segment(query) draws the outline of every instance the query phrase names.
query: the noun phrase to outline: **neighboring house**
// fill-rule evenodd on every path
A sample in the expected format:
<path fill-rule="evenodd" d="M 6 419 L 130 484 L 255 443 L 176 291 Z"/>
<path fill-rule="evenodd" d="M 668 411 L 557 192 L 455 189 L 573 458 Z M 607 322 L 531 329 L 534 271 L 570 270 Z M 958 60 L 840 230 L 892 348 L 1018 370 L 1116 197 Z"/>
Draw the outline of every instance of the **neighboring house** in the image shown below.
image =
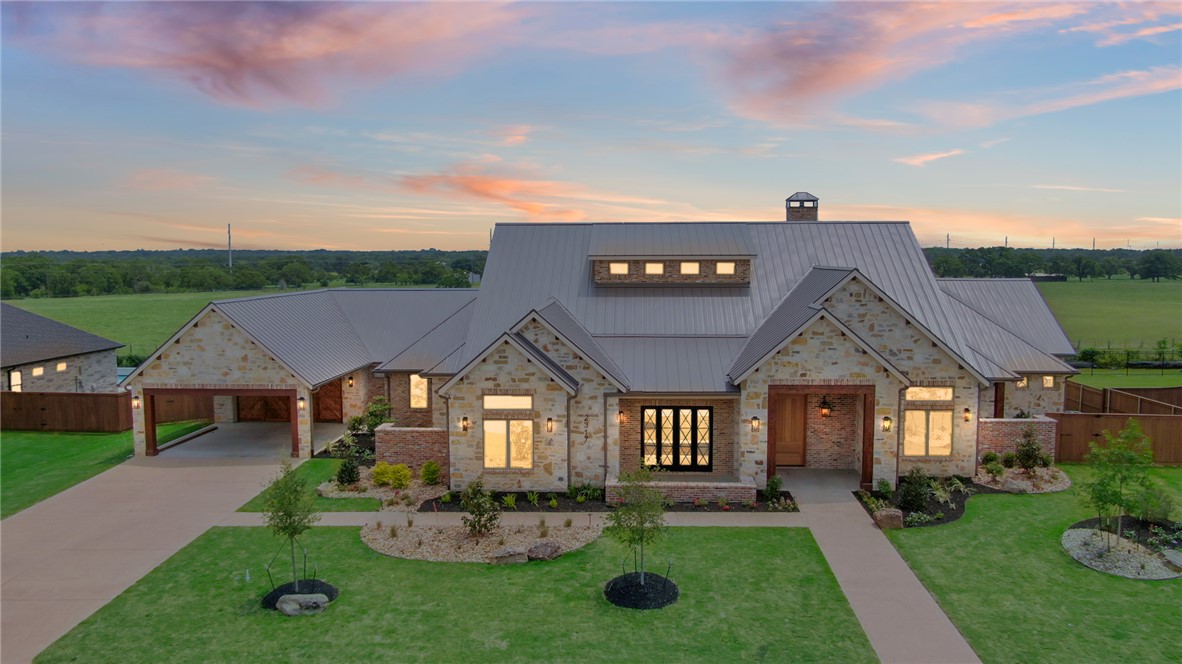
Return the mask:
<path fill-rule="evenodd" d="M 285 401 L 293 423 L 293 453 L 307 454 L 317 400 L 342 404 L 327 415 L 337 421 L 359 412 L 366 398 L 385 393 L 395 405 L 395 424 L 378 431 L 378 458 L 417 465 L 430 457 L 442 461 L 453 489 L 482 476 L 490 489 L 556 491 L 583 482 L 607 487 L 610 496 L 620 473 L 645 464 L 670 470 L 658 475 L 671 497 L 749 499 L 779 465 L 856 470 L 864 486 L 883 478 L 891 482 L 916 465 L 938 475 L 974 473 L 980 452 L 1010 446 L 1024 427 L 1033 422 L 1044 445 L 1053 447 L 1054 421 L 1011 417 L 1062 410 L 1064 377 L 1075 371 L 1059 358 L 1075 352 L 1030 280 L 936 280 L 906 222 L 817 222 L 818 199 L 800 192 L 786 201 L 787 223 L 498 224 L 479 291 L 328 291 L 214 302 L 126 381 L 138 397 L 173 389 L 212 389 L 241 399 L 261 390 Z M 137 421 L 137 451 L 145 454 L 144 414 Z"/>
<path fill-rule="evenodd" d="M 116 351 L 122 344 L 98 336 L 8 304 L 0 304 L 0 371 L 3 375 L 3 390 L 19 392 L 118 392 Z"/>

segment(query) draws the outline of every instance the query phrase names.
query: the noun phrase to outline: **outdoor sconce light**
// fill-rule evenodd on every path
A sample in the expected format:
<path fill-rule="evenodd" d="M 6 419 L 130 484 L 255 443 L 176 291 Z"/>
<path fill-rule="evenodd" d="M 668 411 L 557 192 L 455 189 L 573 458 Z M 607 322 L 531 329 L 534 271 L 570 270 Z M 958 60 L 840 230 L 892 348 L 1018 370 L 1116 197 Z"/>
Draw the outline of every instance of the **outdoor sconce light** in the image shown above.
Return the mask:
<path fill-rule="evenodd" d="M 617 422 L 621 424 L 624 420 L 624 411 L 620 410 L 617 414 Z"/>
<path fill-rule="evenodd" d="M 469 418 L 464 416 L 461 420 L 461 425 L 462 431 L 466 432 L 469 431 Z"/>
<path fill-rule="evenodd" d="M 965 422 L 971 422 L 972 418 L 970 409 L 966 407 L 963 411 L 963 418 Z"/>
<path fill-rule="evenodd" d="M 820 414 L 822 418 L 826 418 L 830 417 L 832 410 L 833 405 L 828 399 L 826 395 L 821 401 L 819 407 Z"/>
<path fill-rule="evenodd" d="M 553 418 L 547 418 L 546 423 L 546 431 L 551 434 L 554 430 L 554 422 Z"/>
<path fill-rule="evenodd" d="M 354 386 L 354 376 L 350 375 L 347 380 L 347 384 L 349 388 L 353 388 Z"/>
<path fill-rule="evenodd" d="M 882 420 L 881 426 L 882 432 L 890 432 L 892 428 L 893 424 L 892 418 L 888 416 L 884 416 Z"/>
<path fill-rule="evenodd" d="M 131 402 L 131 408 L 137 410 L 141 408 L 141 397 L 137 395 L 132 397 Z"/>
<path fill-rule="evenodd" d="M 299 397 L 297 400 L 297 406 L 298 410 L 303 411 L 307 410 L 307 401 L 305 397 Z"/>
<path fill-rule="evenodd" d="M 751 429 L 753 432 L 757 432 L 760 430 L 761 422 L 759 417 L 753 417 L 751 420 Z"/>

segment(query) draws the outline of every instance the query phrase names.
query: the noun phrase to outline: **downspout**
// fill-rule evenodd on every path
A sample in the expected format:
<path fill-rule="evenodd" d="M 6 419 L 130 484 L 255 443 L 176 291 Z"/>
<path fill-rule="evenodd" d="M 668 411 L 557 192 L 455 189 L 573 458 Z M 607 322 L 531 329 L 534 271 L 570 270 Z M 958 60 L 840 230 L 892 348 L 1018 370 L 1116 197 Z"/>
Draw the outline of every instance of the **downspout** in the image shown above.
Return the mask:
<path fill-rule="evenodd" d="M 445 420 L 444 427 L 446 434 L 447 441 L 448 465 L 448 489 L 452 490 L 452 476 L 451 453 L 451 421 L 450 398 L 436 391 L 436 395 L 445 400 Z"/>
<path fill-rule="evenodd" d="M 571 403 L 578 395 L 578 391 L 573 395 L 568 395 L 566 405 L 566 476 L 568 488 L 573 487 L 572 464 L 571 455 L 572 451 L 571 432 Z"/>
<path fill-rule="evenodd" d="M 904 424 L 904 411 L 902 405 L 904 402 L 904 395 L 906 390 L 906 386 L 902 386 L 898 391 L 896 410 L 896 416 L 899 421 L 897 427 L 895 427 L 896 439 L 896 464 L 895 475 L 896 479 L 895 486 L 897 490 L 900 476 L 899 472 L 901 461 Z"/>
<path fill-rule="evenodd" d="M 608 477 L 608 471 L 609 467 L 608 458 L 608 418 L 607 405 L 608 401 L 607 396 L 605 392 L 603 400 L 603 442 L 602 446 L 603 454 L 603 462 L 602 466 L 604 475 L 605 491 L 606 498 L 606 485 Z"/>

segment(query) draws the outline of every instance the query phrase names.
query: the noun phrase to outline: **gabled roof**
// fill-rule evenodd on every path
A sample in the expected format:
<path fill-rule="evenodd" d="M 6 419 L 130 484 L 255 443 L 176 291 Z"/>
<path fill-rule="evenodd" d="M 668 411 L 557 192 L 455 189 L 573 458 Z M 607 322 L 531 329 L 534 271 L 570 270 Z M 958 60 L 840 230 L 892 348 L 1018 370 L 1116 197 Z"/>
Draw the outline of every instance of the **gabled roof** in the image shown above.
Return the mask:
<path fill-rule="evenodd" d="M 727 378 L 727 370 L 745 341 L 743 337 L 695 336 L 600 336 L 597 341 L 622 365 L 627 366 L 631 392 L 667 393 L 680 392 L 699 392 L 716 393 L 733 392 L 738 390 Z"/>
<path fill-rule="evenodd" d="M 474 302 L 469 302 L 456 312 L 433 328 L 397 355 L 379 367 L 377 372 L 423 372 L 433 367 L 462 346 L 471 320 Z"/>
<path fill-rule="evenodd" d="M 817 197 L 807 192 L 796 192 L 786 199 L 786 201 L 820 201 Z"/>
<path fill-rule="evenodd" d="M 64 357 L 116 349 L 124 346 L 119 343 L 5 303 L 0 303 L 0 366 L 9 367 L 45 361 Z"/>
<path fill-rule="evenodd" d="M 949 308 L 960 320 L 968 335 L 968 343 L 975 353 L 989 360 L 1017 378 L 1017 374 L 1041 374 L 1078 373 L 1075 369 L 1058 358 L 1037 348 L 956 299 L 950 298 Z"/>
<path fill-rule="evenodd" d="M 578 352 L 606 377 L 615 383 L 618 388 L 624 391 L 629 390 L 627 375 L 599 343 L 570 313 L 560 302 L 554 300 L 540 310 L 531 313 L 536 314 L 539 320 Z M 532 317 L 527 316 L 526 320 Z"/>
<path fill-rule="evenodd" d="M 441 392 L 445 392 L 466 374 L 469 368 L 474 366 L 490 354 L 503 343 L 511 345 L 544 370 L 555 382 L 559 383 L 567 393 L 573 395 L 578 392 L 580 384 L 578 380 L 573 377 L 536 346 L 519 333 L 506 332 L 499 337 L 457 370 L 450 372 L 451 377 L 439 388 Z"/>
<path fill-rule="evenodd" d="M 938 279 L 939 287 L 951 297 L 1045 353 L 1067 356 L 1075 354 L 1075 350 L 1034 283 L 1028 279 L 991 279 Z"/>

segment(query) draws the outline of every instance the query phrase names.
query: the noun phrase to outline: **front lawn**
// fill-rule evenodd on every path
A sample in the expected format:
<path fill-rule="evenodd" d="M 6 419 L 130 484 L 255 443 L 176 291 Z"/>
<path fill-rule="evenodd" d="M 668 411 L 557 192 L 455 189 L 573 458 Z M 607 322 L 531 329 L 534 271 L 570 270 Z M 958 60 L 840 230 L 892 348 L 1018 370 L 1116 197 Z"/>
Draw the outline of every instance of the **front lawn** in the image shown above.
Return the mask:
<path fill-rule="evenodd" d="M 340 587 L 340 598 L 323 615 L 294 619 L 260 608 L 259 599 L 271 588 L 260 566 L 273 556 L 281 543 L 263 528 L 214 528 L 195 541 L 47 649 L 37 662 L 97 661 L 112 662 L 332 661 L 336 662 L 435 661 L 507 662 L 608 661 L 718 662 L 745 661 L 873 662 L 875 654 L 807 528 L 677 528 L 650 550 L 662 574 L 667 557 L 675 560 L 671 576 L 681 587 L 681 600 L 668 608 L 644 612 L 615 607 L 602 598 L 603 583 L 618 574 L 624 551 L 605 538 L 552 562 L 511 566 L 398 560 L 377 554 L 360 542 L 357 528 L 316 528 L 304 539 L 324 578 Z"/>
<path fill-rule="evenodd" d="M 315 487 L 321 483 L 332 479 L 343 460 L 337 459 L 309 459 L 296 468 L 296 473 L 303 478 L 310 492 L 315 493 Z M 381 504 L 377 498 L 325 498 L 317 495 L 315 509 L 324 512 L 374 512 L 380 510 Z M 263 492 L 260 493 L 237 510 L 240 512 L 262 512 L 264 504 Z"/>
<path fill-rule="evenodd" d="M 1182 601 L 1182 581 L 1141 581 L 1120 578 L 1090 570 L 1066 555 L 1059 540 L 1068 525 L 1094 515 L 1081 504 L 1077 488 L 1065 492 L 1039 495 L 988 494 L 971 498 L 962 520 L 936 527 L 886 531 L 889 538 L 984 662 L 1033 662 L 1166 661 L 1178 656 L 1177 622 Z M 1153 468 L 1150 475 L 1182 502 L 1182 468 Z M 1077 485 L 1089 475 L 1088 467 L 1066 463 L 1063 468 Z"/>
<path fill-rule="evenodd" d="M 0 518 L 5 518 L 108 469 L 130 457 L 133 451 L 132 431 L 117 433 L 94 433 L 19 431 L 5 431 L 0 436 Z M 158 439 L 161 444 L 167 442 L 208 425 L 208 422 L 179 422 L 160 425 Z"/>

